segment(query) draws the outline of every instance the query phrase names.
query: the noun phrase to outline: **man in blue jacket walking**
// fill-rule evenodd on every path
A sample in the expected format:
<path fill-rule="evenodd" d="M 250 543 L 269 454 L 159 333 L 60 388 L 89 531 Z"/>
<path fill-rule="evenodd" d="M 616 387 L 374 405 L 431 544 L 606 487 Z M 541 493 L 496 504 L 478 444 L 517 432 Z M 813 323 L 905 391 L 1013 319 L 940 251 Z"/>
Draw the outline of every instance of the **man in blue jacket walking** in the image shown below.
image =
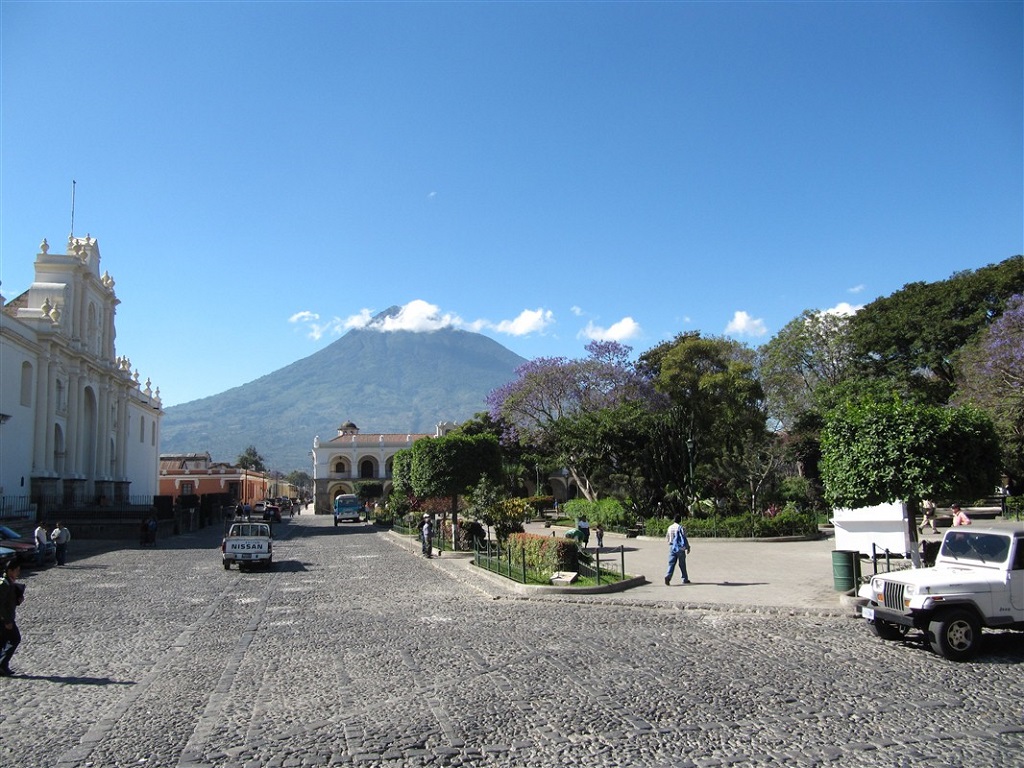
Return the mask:
<path fill-rule="evenodd" d="M 682 584 L 690 583 L 688 576 L 686 564 L 686 557 L 690 550 L 690 546 L 681 522 L 681 516 L 677 514 L 672 524 L 668 529 L 666 538 L 669 544 L 669 557 L 668 570 L 665 577 L 665 584 L 669 585 L 677 563 L 682 577 Z"/>

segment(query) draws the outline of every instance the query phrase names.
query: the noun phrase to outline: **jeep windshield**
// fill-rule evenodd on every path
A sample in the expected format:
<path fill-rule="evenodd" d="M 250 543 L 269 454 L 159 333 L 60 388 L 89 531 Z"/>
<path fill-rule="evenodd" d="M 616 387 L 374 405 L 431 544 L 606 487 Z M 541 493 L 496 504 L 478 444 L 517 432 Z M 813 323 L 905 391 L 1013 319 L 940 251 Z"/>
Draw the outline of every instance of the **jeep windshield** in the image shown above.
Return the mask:
<path fill-rule="evenodd" d="M 940 556 L 956 560 L 970 560 L 985 563 L 1001 563 L 1005 561 L 1009 553 L 1011 541 L 1010 537 L 991 533 L 976 533 L 964 531 L 946 533 L 940 552 Z"/>

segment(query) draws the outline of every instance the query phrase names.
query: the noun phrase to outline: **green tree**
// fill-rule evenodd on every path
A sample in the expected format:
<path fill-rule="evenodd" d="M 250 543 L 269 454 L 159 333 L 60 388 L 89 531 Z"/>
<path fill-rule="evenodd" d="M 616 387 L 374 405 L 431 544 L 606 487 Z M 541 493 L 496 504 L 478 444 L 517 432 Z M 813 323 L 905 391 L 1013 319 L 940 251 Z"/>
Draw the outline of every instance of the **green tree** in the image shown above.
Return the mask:
<path fill-rule="evenodd" d="M 1000 450 L 994 426 L 987 415 L 974 407 L 950 408 L 922 405 L 893 398 L 886 401 L 867 399 L 848 402 L 828 414 L 822 436 L 822 470 L 826 499 L 830 505 L 853 508 L 903 500 L 916 504 L 919 499 L 974 499 L 989 493 L 999 477 Z"/>
<path fill-rule="evenodd" d="M 266 468 L 264 459 L 258 452 L 254 445 L 250 445 L 237 457 L 236 464 L 239 468 L 259 472 L 265 472 Z"/>
<path fill-rule="evenodd" d="M 766 344 L 758 350 L 758 375 L 765 393 L 766 411 L 770 421 L 777 425 L 780 431 L 790 431 L 808 413 L 820 410 L 821 400 L 847 377 L 853 354 L 853 347 L 849 338 L 850 316 L 807 310 L 788 324 Z"/>
<path fill-rule="evenodd" d="M 413 453 L 412 448 L 397 451 L 392 460 L 392 487 L 393 495 L 404 498 L 408 498 L 413 495 L 412 469 Z"/>
<path fill-rule="evenodd" d="M 662 440 L 674 443 L 670 450 L 672 455 L 686 458 L 685 495 L 679 487 L 665 487 L 664 502 L 672 513 L 694 508 L 698 499 L 706 498 L 714 488 L 716 496 L 739 497 L 739 489 L 732 487 L 738 482 L 744 488 L 747 480 L 722 471 L 722 460 L 728 456 L 742 454 L 748 444 L 760 445 L 767 437 L 763 390 L 755 374 L 754 351 L 735 341 L 719 337 L 703 337 L 697 332 L 680 334 L 673 341 L 664 343 L 641 355 L 639 366 L 655 375 L 655 387 L 671 401 L 671 416 L 662 432 Z"/>
<path fill-rule="evenodd" d="M 286 475 L 284 479 L 293 486 L 303 492 L 308 492 L 312 487 L 312 479 L 310 475 L 304 471 L 294 470 Z"/>
<path fill-rule="evenodd" d="M 355 483 L 356 496 L 365 504 L 372 500 L 379 499 L 383 496 L 383 482 L 375 480 L 363 480 Z"/>
<path fill-rule="evenodd" d="M 550 427 L 550 441 L 554 457 L 560 465 L 576 467 L 575 477 L 584 484 L 580 489 L 584 497 L 591 501 L 602 495 L 620 495 L 631 498 L 642 504 L 648 496 L 644 480 L 652 413 L 649 402 L 633 400 L 598 410 L 582 412 L 561 418 Z"/>
<path fill-rule="evenodd" d="M 420 498 L 451 497 L 452 532 L 457 529 L 458 496 L 467 493 L 483 476 L 495 483 L 501 483 L 501 457 L 497 440 L 491 435 L 485 434 L 474 436 L 450 434 L 443 437 L 420 440 L 413 445 L 410 477 L 413 493 Z"/>
<path fill-rule="evenodd" d="M 904 393 L 917 392 L 931 402 L 938 404 L 946 403 L 952 394 L 957 375 L 955 360 L 957 352 L 1002 314 L 1010 296 L 1024 292 L 1024 256 L 1016 256 L 1000 263 L 977 270 L 957 273 L 947 280 L 933 283 L 913 282 L 890 296 L 878 299 L 861 309 L 851 321 L 851 340 L 855 348 L 855 362 L 872 378 L 890 380 L 896 390 Z"/>
<path fill-rule="evenodd" d="M 499 542 L 504 542 L 511 533 L 523 532 L 523 521 L 528 512 L 528 507 L 523 499 L 508 499 L 501 491 L 500 487 L 485 476 L 481 476 L 479 481 L 469 494 L 469 503 L 472 514 L 489 526 L 495 528 L 495 534 Z"/>

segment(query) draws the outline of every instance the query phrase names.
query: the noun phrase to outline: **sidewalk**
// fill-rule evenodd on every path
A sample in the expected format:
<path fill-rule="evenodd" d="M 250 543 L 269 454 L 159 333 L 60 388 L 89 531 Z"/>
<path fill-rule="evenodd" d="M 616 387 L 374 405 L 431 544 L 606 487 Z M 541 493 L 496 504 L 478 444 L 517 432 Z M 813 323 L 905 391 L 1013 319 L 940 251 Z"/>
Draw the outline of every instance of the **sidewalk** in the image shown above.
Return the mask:
<path fill-rule="evenodd" d="M 624 554 L 626 575 L 645 577 L 646 583 L 619 591 L 599 593 L 577 593 L 580 600 L 673 606 L 680 608 L 707 608 L 761 612 L 853 616 L 853 608 L 843 603 L 840 592 L 834 590 L 832 556 L 834 541 L 831 537 L 812 541 L 765 541 L 691 538 L 692 553 L 687 557 L 687 569 L 691 584 L 682 585 L 677 570 L 670 587 L 663 584 L 668 558 L 668 543 L 650 537 L 628 538 L 621 534 L 605 533 L 601 559 L 618 568 L 621 547 Z M 491 594 L 540 596 L 550 593 L 564 599 L 572 590 L 523 585 L 473 567 L 467 554 L 446 553 L 430 562 Z M 570 528 L 557 526 L 547 528 L 540 522 L 525 525 L 526 531 L 533 534 L 563 536 Z M 393 535 L 391 539 L 412 550 L 418 550 L 418 543 L 412 538 Z M 592 534 L 589 547 L 592 551 L 597 544 Z"/>
<path fill-rule="evenodd" d="M 832 556 L 834 542 L 831 538 L 809 541 L 764 541 L 690 538 L 691 553 L 687 558 L 687 569 L 691 584 L 682 585 L 677 568 L 670 586 L 663 584 L 668 562 L 668 542 L 650 537 L 628 538 L 619 534 L 605 533 L 603 555 L 617 562 L 619 547 L 624 548 L 626 574 L 643 575 L 648 583 L 617 595 L 634 602 L 660 602 L 690 606 L 730 606 L 750 609 L 767 608 L 820 613 L 848 614 L 851 610 L 841 604 L 840 594 L 833 589 Z M 545 528 L 542 523 L 530 523 L 525 527 L 529 533 L 564 536 L 567 527 Z M 597 545 L 591 534 L 590 549 Z"/>

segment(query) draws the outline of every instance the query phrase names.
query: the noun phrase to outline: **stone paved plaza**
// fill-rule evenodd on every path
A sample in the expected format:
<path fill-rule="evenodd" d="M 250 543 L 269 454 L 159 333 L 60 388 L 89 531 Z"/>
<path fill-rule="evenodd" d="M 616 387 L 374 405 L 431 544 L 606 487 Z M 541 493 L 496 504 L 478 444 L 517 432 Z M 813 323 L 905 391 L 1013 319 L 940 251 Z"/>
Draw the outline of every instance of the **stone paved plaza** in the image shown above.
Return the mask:
<path fill-rule="evenodd" d="M 24 641 L 12 664 L 19 676 L 0 680 L 0 765 L 24 768 L 161 766 L 511 766 L 1007 766 L 1024 764 L 1024 644 L 1020 635 L 992 634 L 977 662 L 952 665 L 914 643 L 882 643 L 852 617 L 647 603 L 602 597 L 518 596 L 487 579 L 453 578 L 450 567 L 424 558 L 368 524 L 334 528 L 330 518 L 305 515 L 276 526 L 275 567 L 271 572 L 223 571 L 219 554 L 219 529 L 164 539 L 155 550 L 88 551 L 87 542 L 71 548 L 69 566 L 26 572 L 27 598 L 19 613 Z"/>

